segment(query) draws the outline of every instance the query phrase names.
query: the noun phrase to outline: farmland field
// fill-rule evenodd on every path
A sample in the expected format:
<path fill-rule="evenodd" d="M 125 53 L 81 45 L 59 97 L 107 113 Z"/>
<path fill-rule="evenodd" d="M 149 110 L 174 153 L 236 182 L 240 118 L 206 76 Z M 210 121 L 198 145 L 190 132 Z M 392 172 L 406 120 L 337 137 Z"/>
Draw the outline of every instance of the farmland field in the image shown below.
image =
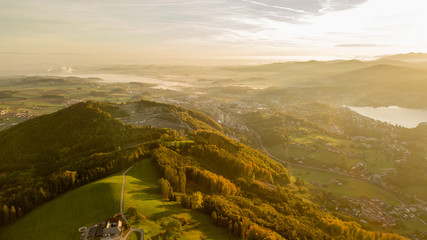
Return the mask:
<path fill-rule="evenodd" d="M 114 175 L 78 188 L 67 193 L 37 208 L 13 224 L 8 226 L 0 231 L 0 239 L 15 240 L 55 240 L 59 239 L 64 240 L 74 240 L 79 239 L 78 227 L 87 226 L 100 222 L 113 215 L 119 212 L 122 177 L 121 173 Z"/>
<path fill-rule="evenodd" d="M 122 175 L 119 173 L 75 189 L 39 207 L 16 222 L 0 230 L 0 239 L 15 240 L 21 239 L 32 240 L 72 240 L 79 239 L 78 227 L 88 226 L 98 223 L 119 212 L 122 181 Z M 166 227 L 179 220 L 184 218 L 190 223 L 182 228 L 182 239 L 199 239 L 202 235 L 209 239 L 235 239 L 227 230 L 213 225 L 210 217 L 196 211 L 183 209 L 179 204 L 162 200 L 157 182 L 159 175 L 149 159 L 145 159 L 127 173 L 125 192 L 124 211 L 131 207 L 136 208 L 147 218 L 143 221 L 129 220 L 133 228 L 143 228 L 146 237 L 153 237 L 165 232 Z M 133 232 L 128 239 L 140 239 Z"/>
<path fill-rule="evenodd" d="M 324 191 L 329 192 L 337 196 L 346 196 L 359 197 L 364 196 L 370 198 L 376 198 L 380 199 L 389 204 L 394 205 L 399 205 L 400 203 L 396 199 L 386 192 L 378 188 L 360 180 L 336 174 L 332 173 L 328 173 L 311 169 L 307 169 L 295 166 L 288 167 L 292 174 L 296 176 L 300 177 L 309 183 L 309 188 L 320 189 Z M 340 186 L 330 183 L 334 179 L 340 179 L 345 182 Z M 316 182 L 327 185 L 324 187 L 319 187 L 310 183 L 312 182 Z"/>

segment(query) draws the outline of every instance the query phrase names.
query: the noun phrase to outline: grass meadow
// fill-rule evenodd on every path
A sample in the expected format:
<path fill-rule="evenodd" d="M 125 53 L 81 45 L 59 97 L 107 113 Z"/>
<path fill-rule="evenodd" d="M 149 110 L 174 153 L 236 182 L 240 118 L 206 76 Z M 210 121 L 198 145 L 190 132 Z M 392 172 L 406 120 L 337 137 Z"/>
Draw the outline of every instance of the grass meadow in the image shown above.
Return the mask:
<path fill-rule="evenodd" d="M 14 223 L 0 230 L 0 239 L 5 240 L 65 240 L 78 240 L 80 236 L 78 228 L 84 226 L 88 226 L 100 222 L 113 215 L 119 212 L 121 188 L 122 184 L 122 174 L 115 174 L 115 175 L 105 178 L 70 191 L 57 198 L 42 205 Z"/>
<path fill-rule="evenodd" d="M 102 221 L 120 212 L 120 200 L 122 184 L 122 172 L 70 191 L 57 198 L 42 205 L 7 227 L 0 229 L 0 240 L 76 240 L 80 238 L 79 227 L 92 225 Z M 191 210 L 184 209 L 177 203 L 162 200 L 157 182 L 159 176 L 150 159 L 145 159 L 128 172 L 125 189 L 124 212 L 132 206 L 145 216 L 145 220 L 138 221 L 130 219 L 131 227 L 144 229 L 145 239 L 161 236 L 172 223 L 184 218 L 188 221 L 187 225 L 182 227 L 182 239 L 200 239 L 202 235 L 208 239 L 236 239 L 227 230 L 213 225 L 210 216 Z M 134 240 L 139 239 L 139 233 L 131 233 L 127 239 Z"/>
<path fill-rule="evenodd" d="M 144 231 L 145 239 L 151 238 L 156 239 L 164 233 L 170 224 L 184 218 L 190 223 L 182 227 L 182 237 L 179 239 L 201 239 L 201 235 L 209 239 L 236 239 L 227 230 L 213 225 L 210 216 L 203 214 L 194 210 L 188 210 L 181 207 L 179 203 L 166 201 L 161 199 L 159 186 L 157 182 L 160 177 L 157 171 L 149 159 L 145 159 L 127 173 L 125 192 L 124 212 L 130 207 L 134 207 L 146 218 L 138 221 L 134 219 L 130 219 L 130 224 L 136 228 L 142 228 Z"/>

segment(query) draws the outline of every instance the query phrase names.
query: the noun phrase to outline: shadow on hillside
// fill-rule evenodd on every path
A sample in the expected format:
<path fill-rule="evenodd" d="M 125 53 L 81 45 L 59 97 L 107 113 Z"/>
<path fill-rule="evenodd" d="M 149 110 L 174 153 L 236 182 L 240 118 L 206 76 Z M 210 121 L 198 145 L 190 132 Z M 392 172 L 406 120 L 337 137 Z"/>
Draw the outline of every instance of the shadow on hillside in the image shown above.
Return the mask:
<path fill-rule="evenodd" d="M 153 185 L 153 184 L 148 185 L 139 180 L 135 180 L 137 181 L 132 181 L 128 183 L 131 185 L 136 186 L 137 189 L 139 188 L 140 190 L 135 190 L 127 191 L 128 195 L 129 193 L 133 199 L 146 200 L 156 200 L 158 199 L 160 194 L 161 194 L 160 189 L 157 185 Z"/>
<path fill-rule="evenodd" d="M 190 223 L 190 224 L 187 229 L 187 231 L 196 230 L 198 230 L 202 232 L 207 239 L 216 239 L 218 238 L 217 231 L 224 231 L 228 232 L 226 229 L 218 227 L 214 224 L 211 218 L 207 215 L 203 213 L 195 211 L 196 210 L 192 210 L 188 212 L 190 214 L 191 218 L 195 220 L 197 222 Z M 238 238 L 234 237 L 230 232 L 227 237 L 223 236 L 222 237 L 221 239 L 226 239 L 233 240 Z"/>
<path fill-rule="evenodd" d="M 131 197 L 132 199 L 137 200 L 159 200 L 160 191 L 159 190 L 156 186 L 156 188 L 152 187 L 154 188 L 148 188 L 141 190 L 136 190 L 127 192 L 131 195 Z"/>
<path fill-rule="evenodd" d="M 155 207 L 158 208 L 163 208 L 164 210 L 164 211 L 153 214 L 150 218 L 150 219 L 154 220 L 162 218 L 169 217 L 174 214 L 178 214 L 181 212 L 177 211 L 177 206 L 175 205 L 159 205 Z"/>

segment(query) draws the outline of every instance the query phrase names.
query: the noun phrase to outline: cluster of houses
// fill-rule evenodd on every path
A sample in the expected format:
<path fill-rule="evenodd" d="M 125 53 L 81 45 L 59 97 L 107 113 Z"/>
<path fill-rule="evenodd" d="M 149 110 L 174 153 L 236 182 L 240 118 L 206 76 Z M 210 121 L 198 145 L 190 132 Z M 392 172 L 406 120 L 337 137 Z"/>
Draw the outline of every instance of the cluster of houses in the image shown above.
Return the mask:
<path fill-rule="evenodd" d="M 122 221 L 117 218 L 110 218 L 105 221 L 92 226 L 93 227 L 87 228 L 83 227 L 78 230 L 83 233 L 82 234 L 80 239 L 83 240 L 117 240 L 121 239 L 121 233 L 123 229 Z"/>
<path fill-rule="evenodd" d="M 345 213 L 345 214 L 359 218 L 361 222 L 365 223 L 369 222 L 377 224 L 383 227 L 392 227 L 396 225 L 396 222 L 419 218 L 423 211 L 416 206 L 392 206 L 387 204 L 379 199 L 371 199 L 364 197 L 352 197 L 344 196 L 342 201 L 332 200 L 335 206 L 335 210 Z"/>

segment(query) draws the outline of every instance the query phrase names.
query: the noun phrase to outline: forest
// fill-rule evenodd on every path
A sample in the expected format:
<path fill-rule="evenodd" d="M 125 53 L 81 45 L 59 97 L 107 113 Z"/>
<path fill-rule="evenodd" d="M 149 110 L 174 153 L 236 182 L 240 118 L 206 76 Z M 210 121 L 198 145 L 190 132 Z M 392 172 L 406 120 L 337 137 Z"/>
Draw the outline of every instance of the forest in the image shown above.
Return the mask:
<path fill-rule="evenodd" d="M 160 147 L 154 151 L 152 157 L 155 164 L 163 176 L 159 181 L 163 198 L 173 201 L 179 201 L 183 207 L 203 212 L 211 216 L 212 220 L 216 225 L 226 228 L 237 237 L 241 239 L 404 239 L 398 235 L 386 233 L 375 232 L 364 230 L 357 222 L 348 222 L 338 219 L 327 212 L 299 197 L 291 189 L 290 175 L 284 167 L 261 153 L 218 133 L 206 131 L 197 131 L 191 136 L 194 140 L 194 144 L 180 147 Z"/>
<path fill-rule="evenodd" d="M 398 235 L 364 230 L 358 223 L 340 220 L 296 194 L 294 181 L 284 165 L 273 160 L 263 153 L 226 136 L 216 124 L 204 114 L 196 112 L 187 112 L 180 108 L 173 110 L 189 123 L 193 122 L 194 131 L 183 135 L 172 129 L 128 126 L 113 118 L 107 110 L 114 112 L 109 104 L 91 102 L 84 102 L 49 115 L 44 115 L 25 122 L 1 132 L 0 142 L 6 146 L 0 153 L 1 162 L 8 165 L 9 170 L 2 170 L 0 200 L 0 222 L 2 226 L 12 223 L 36 207 L 70 190 L 119 171 L 143 159 L 150 159 L 162 176 L 159 181 L 162 198 L 169 200 L 179 202 L 183 208 L 199 211 L 210 216 L 214 224 L 227 229 L 239 239 L 404 239 Z"/>

